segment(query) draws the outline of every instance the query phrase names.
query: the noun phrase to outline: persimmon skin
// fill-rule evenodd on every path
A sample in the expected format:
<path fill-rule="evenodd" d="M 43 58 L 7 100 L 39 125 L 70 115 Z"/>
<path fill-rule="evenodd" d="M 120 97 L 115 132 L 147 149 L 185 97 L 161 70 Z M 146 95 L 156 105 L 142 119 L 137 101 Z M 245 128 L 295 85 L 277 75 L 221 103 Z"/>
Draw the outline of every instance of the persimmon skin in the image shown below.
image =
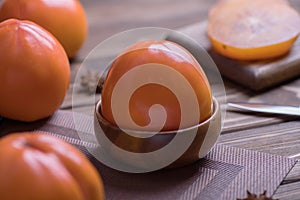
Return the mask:
<path fill-rule="evenodd" d="M 192 87 L 196 95 L 200 114 L 199 120 L 195 122 L 190 121 L 185 124 L 182 124 L 182 128 L 188 128 L 204 121 L 210 117 L 212 113 L 212 95 L 209 83 L 205 74 L 199 64 L 189 52 L 182 47 L 170 41 L 158 40 L 139 41 L 128 48 L 118 56 L 111 66 L 106 79 L 104 83 L 102 92 L 101 111 L 105 119 L 114 125 L 129 129 L 135 129 L 124 122 L 117 125 L 112 112 L 112 105 L 111 101 L 114 88 L 119 79 L 130 70 L 141 65 L 151 63 L 161 64 L 175 70 L 185 77 Z M 145 126 L 149 124 L 150 120 L 148 111 L 152 105 L 157 104 L 163 106 L 167 113 L 167 119 L 162 131 L 178 130 L 181 116 L 180 105 L 171 89 L 158 84 L 152 83 L 138 88 L 131 97 L 128 108 L 131 116 L 135 123 L 141 126 Z M 144 76 L 146 77 L 136 77 L 143 79 L 151 80 L 153 78 Z M 153 127 L 149 127 L 149 131 L 157 130 Z M 159 77 L 163 79 L 173 78 L 171 77 Z M 181 82 L 177 82 L 178 86 L 180 87 Z M 191 112 L 196 108 L 190 108 Z M 156 76 L 160 76 L 159 71 Z M 186 91 L 181 91 L 181 96 L 184 92 Z M 191 98 L 189 95 L 185 98 Z"/>
<path fill-rule="evenodd" d="M 287 54 L 292 47 L 297 37 L 295 37 L 287 41 L 281 43 L 268 46 L 264 47 L 250 48 L 249 49 L 245 48 L 239 48 L 224 44 L 210 37 L 211 44 L 215 51 L 224 56 L 232 59 L 239 60 L 260 60 L 278 57 Z"/>
<path fill-rule="evenodd" d="M 67 143 L 53 136 L 47 135 L 43 133 L 35 134 L 28 132 L 21 132 L 19 133 L 12 133 L 0 139 L 0 199 L 11 200 L 21 199 L 24 200 L 52 200 L 56 199 L 71 200 L 104 200 L 104 195 L 103 184 L 101 178 L 96 170 L 83 154 L 74 147 Z"/>
<path fill-rule="evenodd" d="M 258 60 L 274 58 L 281 56 L 289 52 L 300 33 L 300 29 L 298 25 L 300 22 L 300 15 L 289 5 L 287 1 L 281 0 L 254 0 L 250 1 L 246 0 L 224 0 L 215 4 L 210 10 L 208 19 L 207 32 L 209 38 L 213 49 L 223 56 L 238 60 Z"/>
<path fill-rule="evenodd" d="M 87 34 L 87 21 L 84 9 L 81 4 L 79 0 L 10 0 L 4 0 L 0 8 L 0 21 L 2 21 L 10 18 L 14 18 L 24 20 L 29 20 L 34 22 L 41 26 L 53 34 L 57 38 L 64 48 L 69 58 L 73 58 L 76 54 L 83 44 L 86 38 Z"/>
<path fill-rule="evenodd" d="M 26 122 L 35 121 L 52 115 L 60 106 L 63 101 L 69 86 L 70 76 L 70 67 L 68 58 L 61 44 L 47 31 L 38 25 L 32 22 L 14 19 L 10 19 L 0 23 L 0 52 L 1 56 L 0 75 L 0 115 L 7 118 Z"/>

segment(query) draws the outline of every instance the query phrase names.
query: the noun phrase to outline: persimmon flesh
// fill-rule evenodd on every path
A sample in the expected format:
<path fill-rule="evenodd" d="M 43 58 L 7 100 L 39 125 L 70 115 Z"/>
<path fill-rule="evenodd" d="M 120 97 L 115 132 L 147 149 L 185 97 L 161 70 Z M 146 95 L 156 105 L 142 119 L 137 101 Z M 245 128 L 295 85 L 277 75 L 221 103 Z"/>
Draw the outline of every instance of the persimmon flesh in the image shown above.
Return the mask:
<path fill-rule="evenodd" d="M 300 33 L 300 19 L 299 15 L 286 1 L 266 0 L 232 0 L 230 1 L 221 1 L 212 7 L 209 14 L 207 29 L 207 32 L 214 50 L 222 55 L 233 59 L 244 60 L 256 60 L 272 58 L 286 54 L 290 49 Z"/>

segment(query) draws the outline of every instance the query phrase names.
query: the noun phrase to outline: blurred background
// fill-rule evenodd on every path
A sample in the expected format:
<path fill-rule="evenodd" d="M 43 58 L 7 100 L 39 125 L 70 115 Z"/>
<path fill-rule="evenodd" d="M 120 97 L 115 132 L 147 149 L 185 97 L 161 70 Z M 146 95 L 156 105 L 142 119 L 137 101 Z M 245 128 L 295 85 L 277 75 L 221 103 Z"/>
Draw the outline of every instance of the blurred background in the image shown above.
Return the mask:
<path fill-rule="evenodd" d="M 176 29 L 205 20 L 207 16 L 209 9 L 217 0 L 79 0 L 83 5 L 87 15 L 89 27 L 89 35 L 84 45 L 79 54 L 81 59 L 85 57 L 92 48 L 102 41 L 115 34 L 130 29 L 140 27 L 161 27 L 165 28 Z M 300 10 L 300 4 L 296 2 L 300 0 L 288 0 L 295 9 Z M 4 1 L 0 0 L 0 4 Z"/>
<path fill-rule="evenodd" d="M 89 34 L 85 44 L 80 53 L 80 57 L 84 56 L 86 52 L 87 52 L 100 42 L 115 34 L 129 29 L 141 27 L 160 27 L 174 29 L 178 29 L 185 26 L 206 20 L 208 11 L 212 4 L 216 2 L 216 0 L 141 0 L 81 0 L 82 3 L 86 11 L 89 25 Z"/>

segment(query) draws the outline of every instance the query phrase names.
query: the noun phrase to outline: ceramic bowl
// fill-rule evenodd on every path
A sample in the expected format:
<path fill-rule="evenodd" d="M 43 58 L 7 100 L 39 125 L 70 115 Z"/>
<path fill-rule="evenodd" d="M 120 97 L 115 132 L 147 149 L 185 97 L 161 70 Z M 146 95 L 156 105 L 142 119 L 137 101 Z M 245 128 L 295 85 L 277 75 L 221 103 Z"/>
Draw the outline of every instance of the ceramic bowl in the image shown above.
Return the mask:
<path fill-rule="evenodd" d="M 221 121 L 221 113 L 220 106 L 217 100 L 213 96 L 213 113 L 210 118 L 203 122 L 194 126 L 187 128 L 174 131 L 162 131 L 157 133 L 142 131 L 122 129 L 109 123 L 102 115 L 101 110 L 101 100 L 96 104 L 95 113 L 95 132 L 98 143 L 105 149 L 108 154 L 118 160 L 135 167 L 140 167 L 144 168 L 150 165 L 154 162 L 158 162 L 154 155 L 152 160 L 148 162 L 142 159 L 145 154 L 148 154 L 159 150 L 172 142 L 176 136 L 179 142 L 173 148 L 174 152 L 180 149 L 180 143 L 188 144 L 184 151 L 178 156 L 179 157 L 163 168 L 175 168 L 190 164 L 198 160 L 208 154 L 208 153 L 216 143 L 221 131 L 222 122 Z M 134 157 L 132 159 L 119 153 L 122 151 L 134 153 Z M 168 154 L 160 154 L 160 156 L 164 156 L 163 160 L 169 158 Z M 115 144 L 118 148 L 112 148 Z M 191 140 L 190 142 L 186 142 L 186 140 Z M 150 137 L 144 137 L 148 135 Z"/>

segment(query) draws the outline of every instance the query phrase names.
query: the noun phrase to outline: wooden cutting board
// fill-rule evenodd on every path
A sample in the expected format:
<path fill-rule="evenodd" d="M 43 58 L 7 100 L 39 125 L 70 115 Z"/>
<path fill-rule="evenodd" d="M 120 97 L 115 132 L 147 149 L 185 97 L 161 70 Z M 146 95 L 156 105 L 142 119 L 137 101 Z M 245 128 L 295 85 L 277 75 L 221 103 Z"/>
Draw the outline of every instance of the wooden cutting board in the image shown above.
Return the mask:
<path fill-rule="evenodd" d="M 248 62 L 238 61 L 230 59 L 220 55 L 212 50 L 209 40 L 206 34 L 206 22 L 201 22 L 203 23 L 198 23 L 181 28 L 179 31 L 189 36 L 195 40 L 207 50 L 218 67 L 221 75 L 227 78 L 251 89 L 257 91 L 264 90 L 277 85 L 286 81 L 299 77 L 300 73 L 300 39 L 299 37 L 288 54 L 279 58 L 260 61 Z"/>

